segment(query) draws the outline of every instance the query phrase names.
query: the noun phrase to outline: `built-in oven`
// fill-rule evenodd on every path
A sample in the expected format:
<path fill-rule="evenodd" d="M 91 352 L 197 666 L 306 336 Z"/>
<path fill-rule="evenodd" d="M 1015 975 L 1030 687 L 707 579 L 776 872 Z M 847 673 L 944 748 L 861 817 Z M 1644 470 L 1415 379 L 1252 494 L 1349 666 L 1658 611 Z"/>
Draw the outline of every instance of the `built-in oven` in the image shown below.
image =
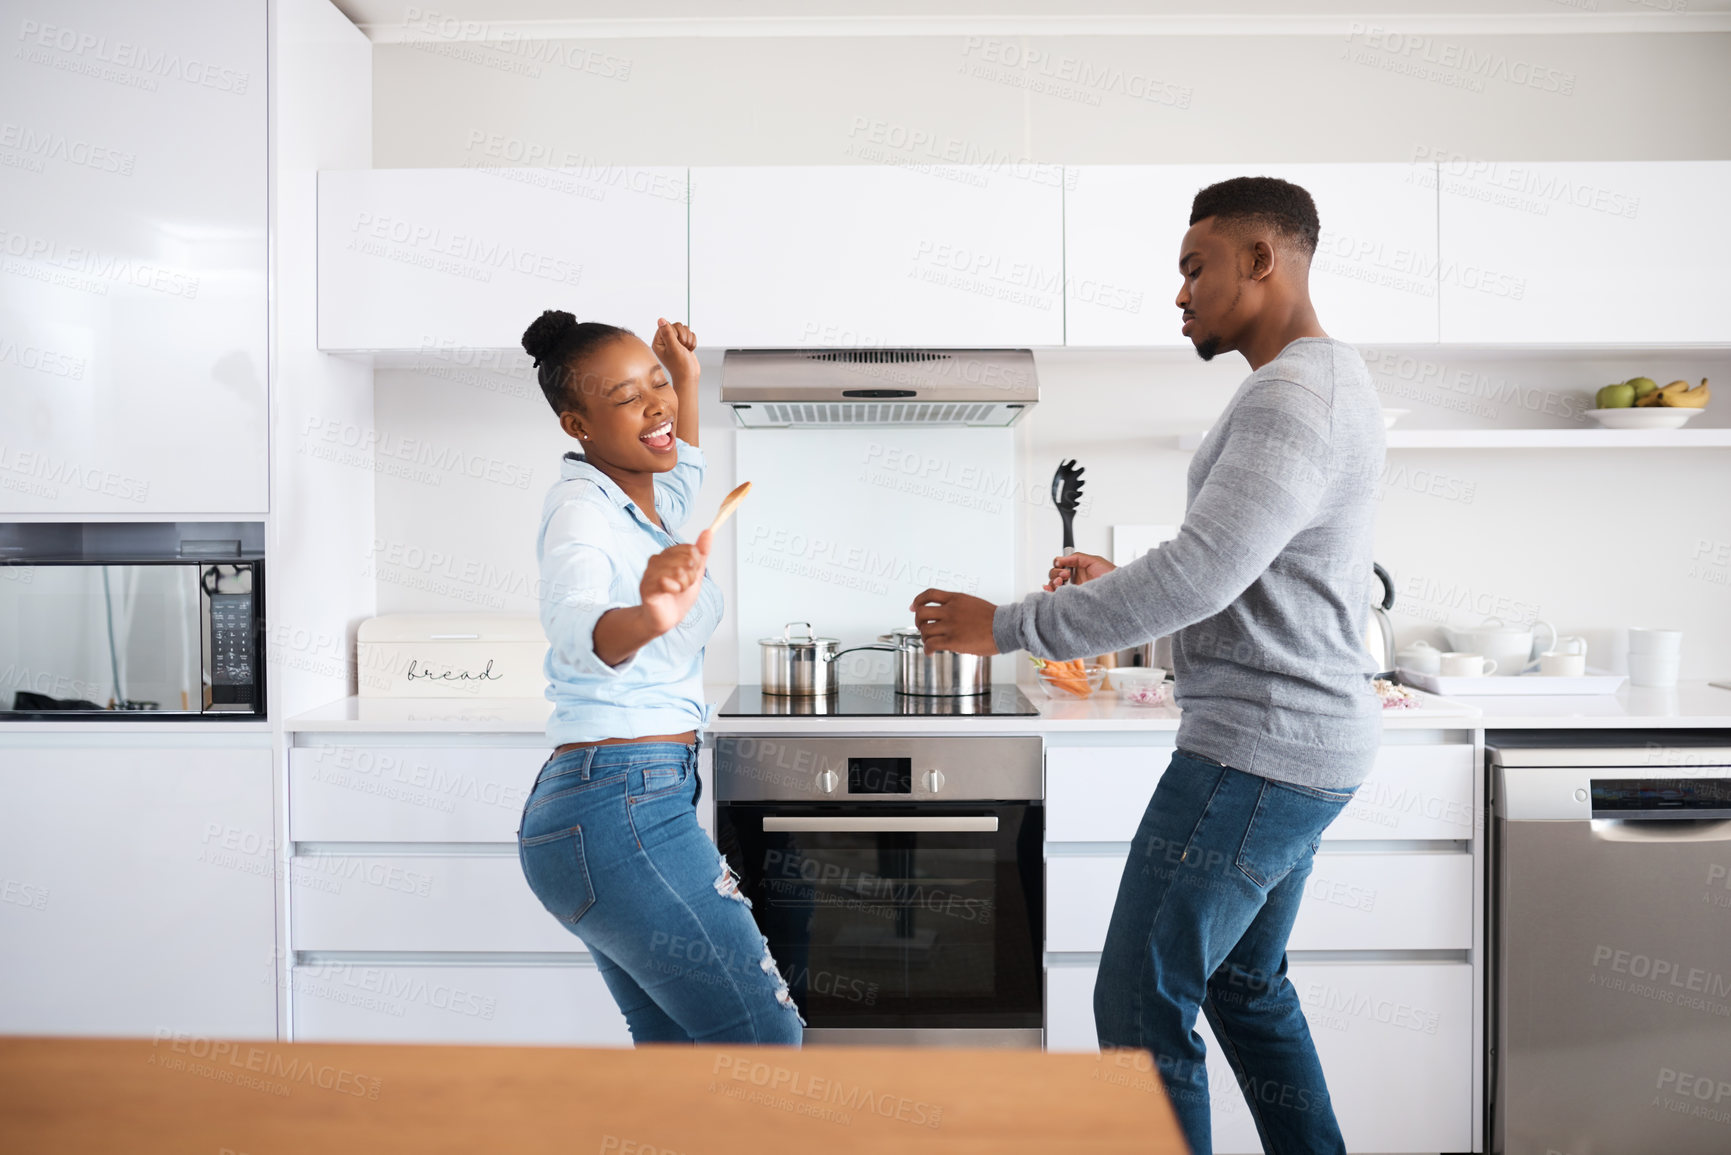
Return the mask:
<path fill-rule="evenodd" d="M 1043 747 L 1039 737 L 772 737 L 720 736 L 714 742 L 716 836 L 806 1023 L 808 1042 L 1032 1047 L 1042 1044 L 1043 842 Z"/>
<path fill-rule="evenodd" d="M 0 720 L 142 719 L 263 719 L 266 715 L 263 664 L 263 526 L 259 523 L 14 523 L 0 526 Z"/>

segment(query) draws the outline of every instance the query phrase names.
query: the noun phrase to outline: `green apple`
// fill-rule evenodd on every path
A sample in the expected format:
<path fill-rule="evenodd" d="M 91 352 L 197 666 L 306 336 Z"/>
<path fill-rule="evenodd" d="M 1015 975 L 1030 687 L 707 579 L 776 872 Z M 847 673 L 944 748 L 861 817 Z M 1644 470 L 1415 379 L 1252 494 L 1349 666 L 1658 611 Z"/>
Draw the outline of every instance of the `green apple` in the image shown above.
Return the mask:
<path fill-rule="evenodd" d="M 1633 406 L 1636 398 L 1636 392 L 1634 386 L 1628 383 L 1606 385 L 1599 389 L 1595 396 L 1595 407 L 1602 409 L 1624 408 Z"/>
<path fill-rule="evenodd" d="M 1624 384 L 1634 388 L 1634 398 L 1637 400 L 1656 390 L 1659 385 L 1651 378 L 1642 376 L 1629 379 Z"/>

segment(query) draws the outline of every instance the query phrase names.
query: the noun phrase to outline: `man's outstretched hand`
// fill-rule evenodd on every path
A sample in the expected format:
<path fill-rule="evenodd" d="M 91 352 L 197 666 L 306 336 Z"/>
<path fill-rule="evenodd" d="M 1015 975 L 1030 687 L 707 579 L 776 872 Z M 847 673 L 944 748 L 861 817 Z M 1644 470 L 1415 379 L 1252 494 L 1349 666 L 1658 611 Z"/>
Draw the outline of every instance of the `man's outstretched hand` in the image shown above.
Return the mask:
<path fill-rule="evenodd" d="M 939 589 L 926 589 L 916 596 L 911 606 L 925 648 L 929 651 L 949 651 L 986 656 L 998 654 L 992 628 L 996 605 L 978 597 Z"/>

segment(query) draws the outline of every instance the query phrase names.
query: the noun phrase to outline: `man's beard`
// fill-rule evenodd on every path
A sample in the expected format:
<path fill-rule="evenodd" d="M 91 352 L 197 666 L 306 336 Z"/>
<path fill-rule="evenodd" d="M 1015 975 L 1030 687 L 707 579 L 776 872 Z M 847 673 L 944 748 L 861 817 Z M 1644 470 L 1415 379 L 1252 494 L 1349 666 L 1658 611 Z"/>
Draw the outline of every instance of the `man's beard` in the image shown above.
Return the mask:
<path fill-rule="evenodd" d="M 1205 362 L 1209 362 L 1220 352 L 1222 341 L 1219 336 L 1208 336 L 1195 344 L 1196 354 Z"/>

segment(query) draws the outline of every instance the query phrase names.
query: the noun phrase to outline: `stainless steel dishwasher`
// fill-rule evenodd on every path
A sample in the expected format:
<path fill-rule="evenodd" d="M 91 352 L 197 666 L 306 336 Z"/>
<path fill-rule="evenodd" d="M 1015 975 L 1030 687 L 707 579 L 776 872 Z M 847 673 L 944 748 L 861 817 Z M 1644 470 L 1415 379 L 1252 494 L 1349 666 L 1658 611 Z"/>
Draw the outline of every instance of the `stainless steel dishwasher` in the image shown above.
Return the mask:
<path fill-rule="evenodd" d="M 1658 736 L 1637 746 L 1569 746 L 1565 736 L 1526 733 L 1490 739 L 1493 812 L 1491 1150 L 1509 1155 L 1724 1155 L 1731 1150 L 1731 751 L 1722 735 Z"/>

